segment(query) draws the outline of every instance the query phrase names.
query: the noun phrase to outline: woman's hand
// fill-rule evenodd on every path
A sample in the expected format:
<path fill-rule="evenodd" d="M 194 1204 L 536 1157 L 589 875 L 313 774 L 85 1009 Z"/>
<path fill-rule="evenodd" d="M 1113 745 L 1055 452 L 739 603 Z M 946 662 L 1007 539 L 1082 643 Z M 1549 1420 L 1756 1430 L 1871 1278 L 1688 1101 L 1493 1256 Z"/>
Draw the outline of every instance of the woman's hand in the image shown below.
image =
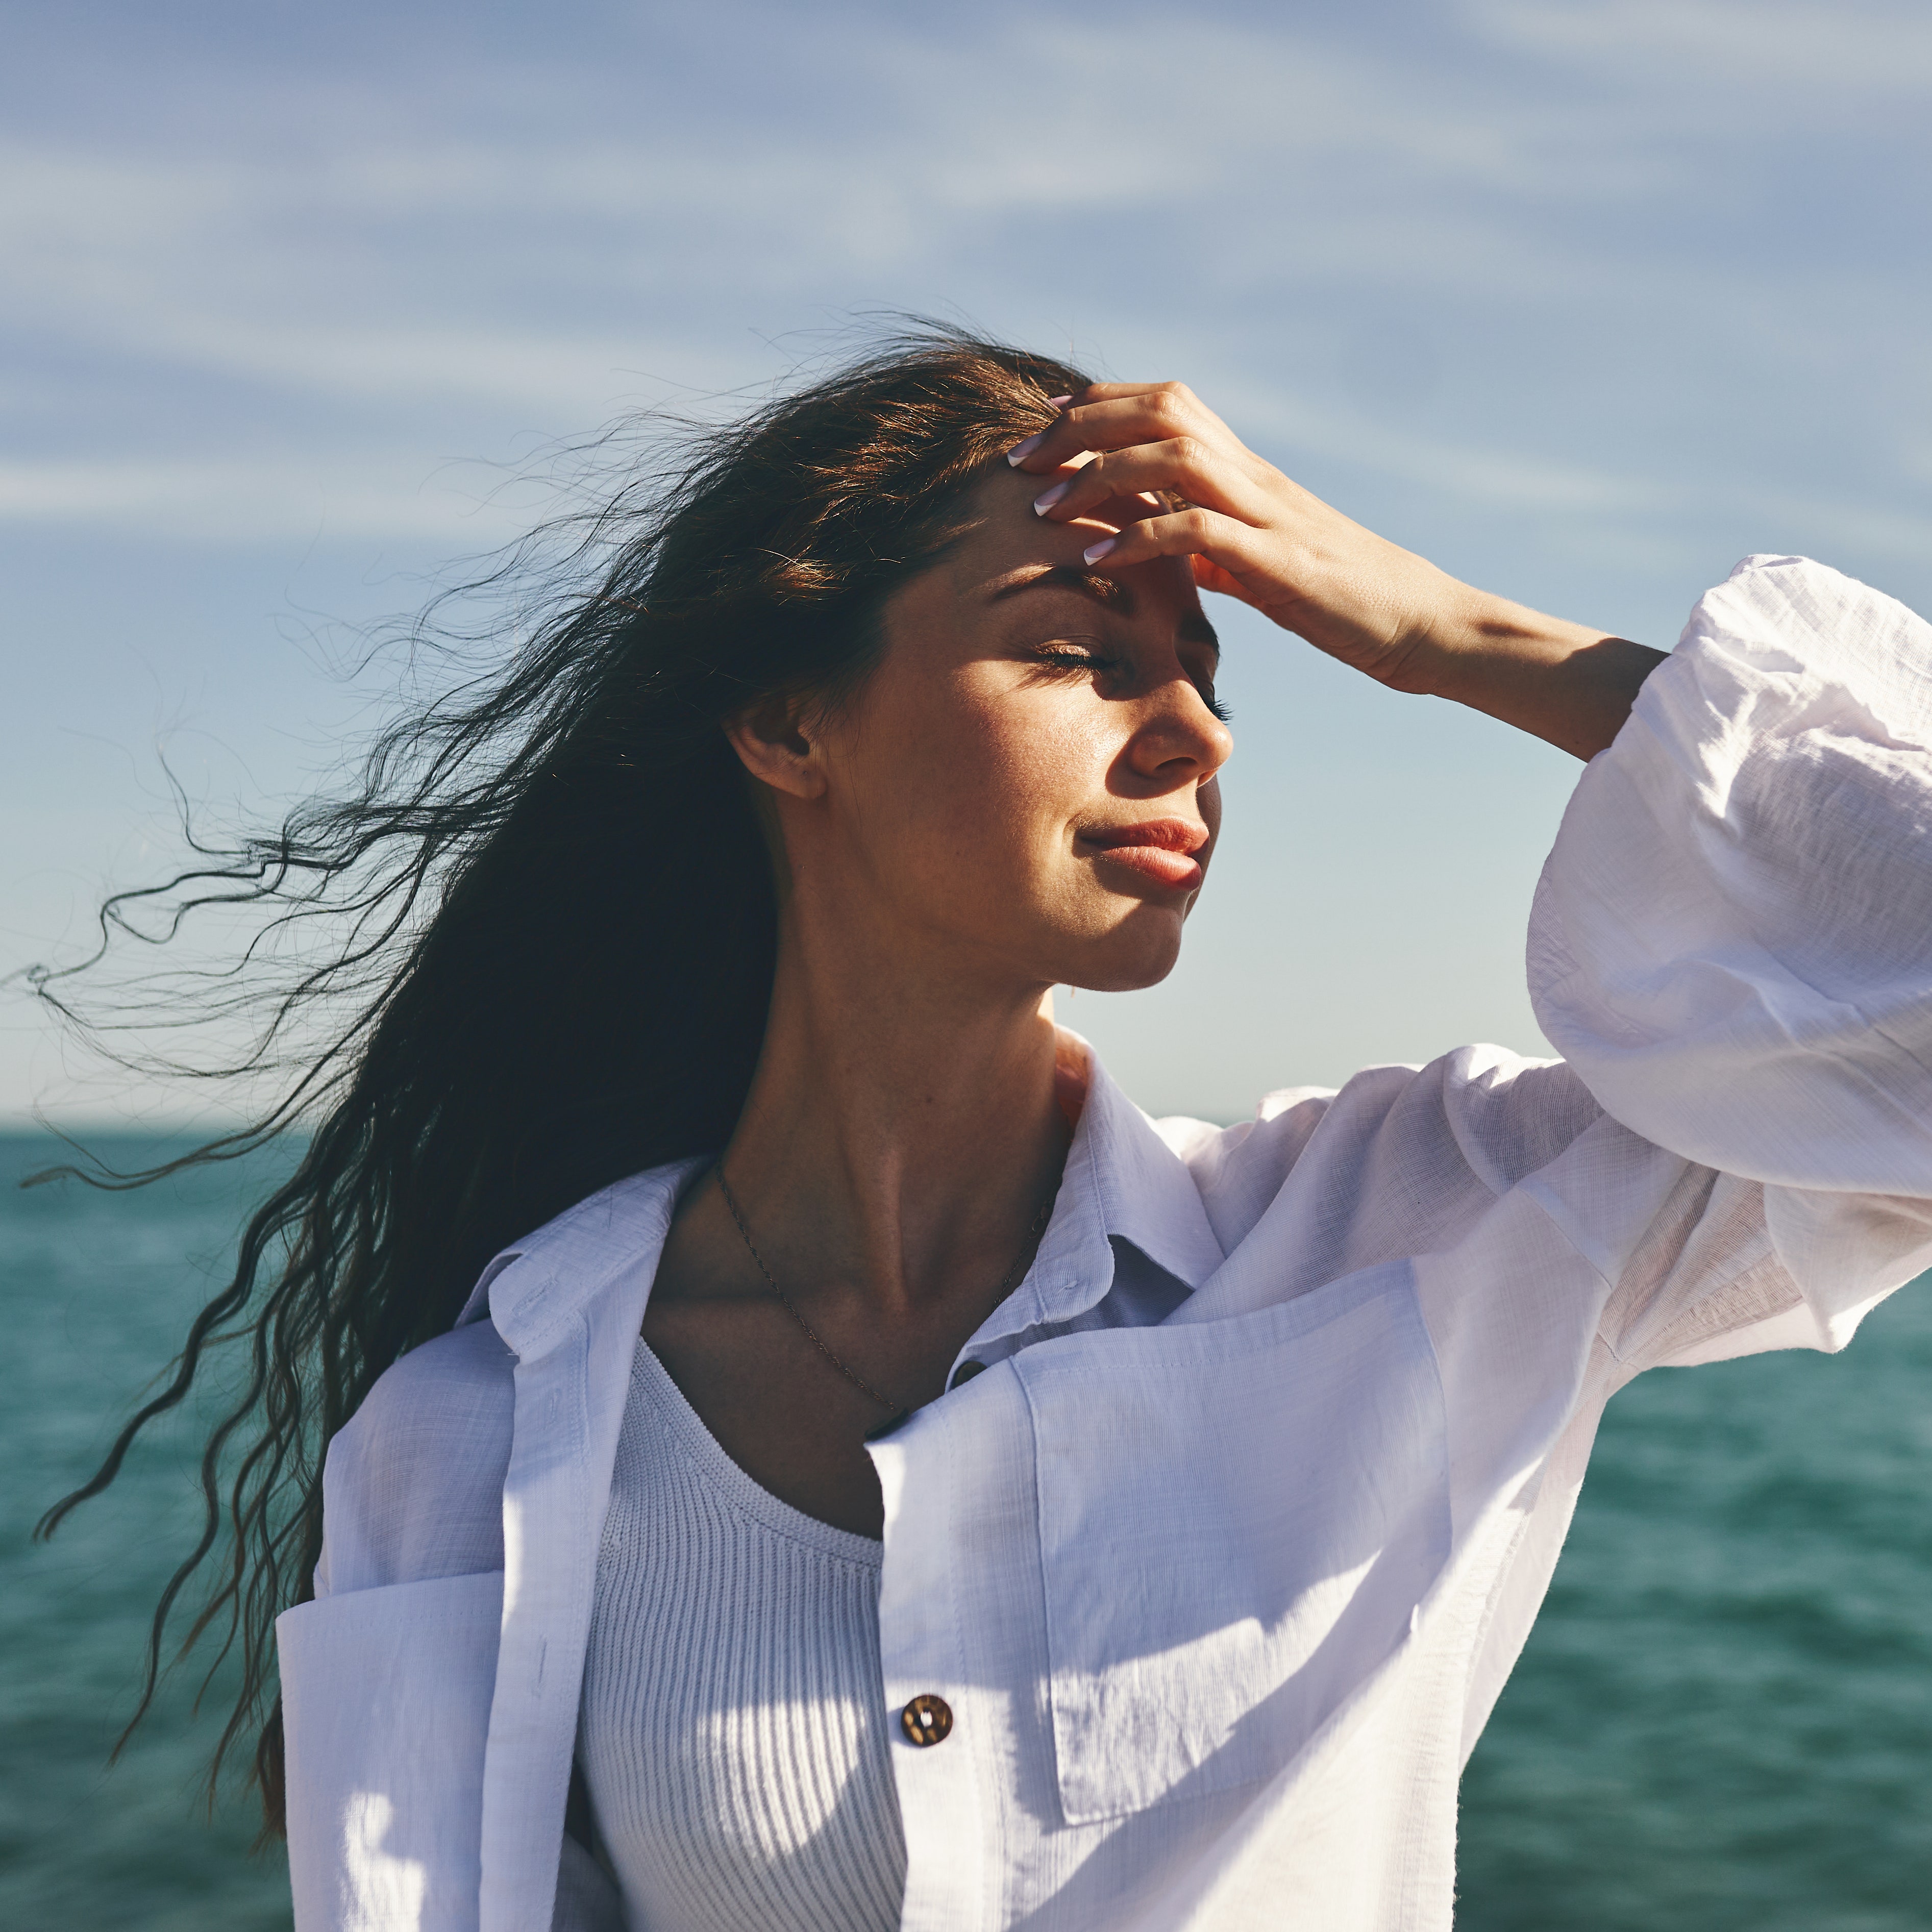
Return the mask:
<path fill-rule="evenodd" d="M 1086 552 L 1090 566 L 1107 572 L 1163 556 L 1188 556 L 1201 586 L 1238 597 L 1324 652 L 1396 690 L 1443 696 L 1480 709 L 1586 758 L 1609 743 L 1660 652 L 1481 593 L 1347 518 L 1254 454 L 1183 385 L 1095 384 L 1069 399 L 1053 426 L 1015 448 L 1008 460 L 1042 479 L 1088 459 L 1042 491 L 1035 509 L 1058 522 L 1086 517 L 1119 526 Z M 1160 508 L 1159 492 L 1184 500 L 1184 508 Z"/>

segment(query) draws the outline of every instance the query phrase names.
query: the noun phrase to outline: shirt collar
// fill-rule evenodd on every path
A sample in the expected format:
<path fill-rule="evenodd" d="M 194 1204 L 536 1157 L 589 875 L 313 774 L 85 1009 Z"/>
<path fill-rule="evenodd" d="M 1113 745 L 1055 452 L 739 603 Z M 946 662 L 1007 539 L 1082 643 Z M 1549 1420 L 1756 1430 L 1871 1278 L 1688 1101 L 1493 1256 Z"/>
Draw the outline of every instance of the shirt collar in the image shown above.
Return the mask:
<path fill-rule="evenodd" d="M 623 1179 L 586 1198 L 495 1257 L 484 1270 L 454 1325 L 460 1327 L 488 1315 L 506 1344 L 523 1360 L 543 1354 L 561 1338 L 581 1309 L 627 1268 L 640 1268 L 654 1274 L 683 1186 L 710 1162 L 707 1156 L 665 1165 Z"/>
<path fill-rule="evenodd" d="M 1051 1218 L 1028 1275 L 968 1344 L 968 1349 L 1028 1330 L 1070 1322 L 1102 1300 L 1113 1284 L 1115 1262 L 1110 1238 L 1124 1238 L 1192 1290 L 1199 1288 L 1225 1259 L 1188 1168 L 1162 1137 L 1155 1124 L 1111 1079 L 1090 1043 L 1064 1028 L 1059 1030 L 1062 1050 L 1084 1059 L 1088 1088 Z"/>
<path fill-rule="evenodd" d="M 1190 1172 L 1145 1114 L 1113 1083 L 1089 1042 L 1060 1028 L 1062 1054 L 1085 1061 L 1087 1091 L 1049 1222 L 1029 1273 L 968 1344 L 968 1348 L 1031 1328 L 1069 1322 L 1103 1300 L 1114 1281 L 1114 1237 L 1125 1239 L 1192 1291 L 1198 1288 L 1224 1261 Z M 489 1314 L 506 1341 L 520 1356 L 544 1352 L 584 1303 L 626 1265 L 655 1268 L 681 1189 L 706 1162 L 702 1158 L 670 1164 L 620 1181 L 587 1198 L 493 1259 L 468 1299 L 457 1326 Z"/>

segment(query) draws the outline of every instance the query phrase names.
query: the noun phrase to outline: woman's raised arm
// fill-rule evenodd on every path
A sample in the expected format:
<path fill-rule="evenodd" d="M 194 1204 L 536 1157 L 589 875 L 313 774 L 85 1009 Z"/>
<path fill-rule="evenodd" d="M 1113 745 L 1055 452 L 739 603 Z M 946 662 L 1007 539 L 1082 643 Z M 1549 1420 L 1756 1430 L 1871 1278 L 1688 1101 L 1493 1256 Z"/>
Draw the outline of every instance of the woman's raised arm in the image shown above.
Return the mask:
<path fill-rule="evenodd" d="M 1035 508 L 1056 521 L 1086 517 L 1123 524 L 1117 536 L 1101 538 L 1086 553 L 1090 565 L 1104 571 L 1166 555 L 1192 555 L 1202 586 L 1239 597 L 1322 650 L 1400 692 L 1436 695 L 1472 706 L 1587 760 L 1609 744 L 1626 718 L 1640 686 L 1665 654 L 1592 627 L 1551 617 L 1470 586 L 1351 520 L 1253 453 L 1184 385 L 1095 384 L 1068 398 L 1054 425 L 1016 447 L 1008 460 L 1046 483 Z M 1184 500 L 1184 508 L 1155 508 L 1157 492 Z"/>

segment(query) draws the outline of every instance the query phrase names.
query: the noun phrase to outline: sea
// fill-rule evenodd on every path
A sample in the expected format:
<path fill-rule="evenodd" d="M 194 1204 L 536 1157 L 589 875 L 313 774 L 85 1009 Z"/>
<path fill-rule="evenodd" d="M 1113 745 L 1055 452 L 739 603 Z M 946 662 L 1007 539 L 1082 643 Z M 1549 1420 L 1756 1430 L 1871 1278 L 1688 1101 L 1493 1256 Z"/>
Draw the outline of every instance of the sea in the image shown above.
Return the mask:
<path fill-rule="evenodd" d="M 1458 1927 L 1470 1932 L 1924 1932 L 1932 1923 L 1932 1276 L 1879 1309 L 1842 1356 L 1780 1355 L 1644 1377 L 1612 1402 L 1546 1607 L 1463 1782 Z M 62 1155 L 50 1135 L 0 1136 L 0 1928 L 25 1932 L 264 1932 L 290 1925 L 285 1867 L 278 1848 L 260 1849 L 248 1795 L 203 1789 L 221 1683 L 195 1712 L 197 1673 L 178 1671 L 154 1714 L 113 1764 L 154 1598 L 192 1532 L 192 1418 L 144 1444 L 116 1486 L 40 1545 L 29 1534 L 46 1505 L 90 1472 L 116 1422 L 164 1366 L 222 1270 L 245 1204 L 272 1180 L 277 1156 L 114 1195 L 67 1183 L 20 1189 L 17 1181 Z M 169 1143 L 104 1137 L 88 1146 L 122 1168 L 151 1164 Z"/>

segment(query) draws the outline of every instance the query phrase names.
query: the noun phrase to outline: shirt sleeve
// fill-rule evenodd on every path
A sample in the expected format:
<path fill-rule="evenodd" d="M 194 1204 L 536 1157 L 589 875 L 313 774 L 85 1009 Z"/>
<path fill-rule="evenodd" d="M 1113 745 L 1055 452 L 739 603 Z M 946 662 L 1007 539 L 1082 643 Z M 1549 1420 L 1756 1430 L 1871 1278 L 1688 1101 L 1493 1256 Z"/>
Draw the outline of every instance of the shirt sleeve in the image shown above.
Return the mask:
<path fill-rule="evenodd" d="M 1628 723 L 1584 772 L 1544 873 L 1532 916 L 1528 955 L 1532 998 L 1545 1033 L 1613 1121 L 1760 1201 L 1769 1256 L 1802 1299 L 1786 1338 L 1838 1346 L 1870 1302 L 1932 1262 L 1932 627 L 1898 602 L 1809 560 L 1754 556 L 1699 602 L 1674 652 L 1646 682 Z M 1732 1352 L 1706 1334 L 1694 1358 Z"/>

